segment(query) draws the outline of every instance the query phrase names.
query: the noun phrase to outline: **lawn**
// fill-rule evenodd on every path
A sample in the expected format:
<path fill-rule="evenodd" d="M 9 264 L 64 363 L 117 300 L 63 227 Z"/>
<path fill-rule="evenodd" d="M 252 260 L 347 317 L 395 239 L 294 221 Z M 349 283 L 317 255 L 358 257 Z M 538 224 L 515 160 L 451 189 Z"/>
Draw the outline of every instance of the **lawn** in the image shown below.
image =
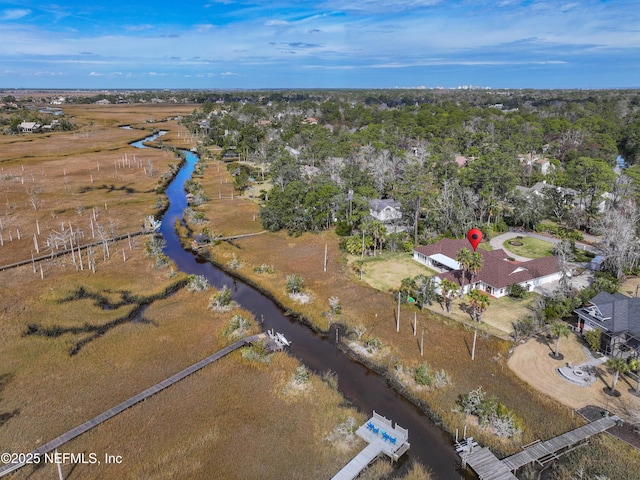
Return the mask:
<path fill-rule="evenodd" d="M 402 253 L 388 253 L 374 257 L 365 257 L 362 270 L 362 280 L 377 290 L 388 292 L 399 288 L 402 280 L 408 277 L 412 278 L 418 275 L 432 276 L 437 273 L 413 260 L 413 254 L 404 252 Z M 353 266 L 354 271 L 359 272 L 359 268 L 357 262 L 361 261 L 359 256 L 349 256 L 348 260 L 349 264 Z"/>
<path fill-rule="evenodd" d="M 533 259 L 549 256 L 553 255 L 553 244 L 549 242 L 532 237 L 526 236 L 521 237 L 517 237 L 511 240 L 504 242 L 504 249 L 507 251 L 517 255 Z M 509 242 L 518 242 L 523 244 L 521 246 L 509 244 Z"/>

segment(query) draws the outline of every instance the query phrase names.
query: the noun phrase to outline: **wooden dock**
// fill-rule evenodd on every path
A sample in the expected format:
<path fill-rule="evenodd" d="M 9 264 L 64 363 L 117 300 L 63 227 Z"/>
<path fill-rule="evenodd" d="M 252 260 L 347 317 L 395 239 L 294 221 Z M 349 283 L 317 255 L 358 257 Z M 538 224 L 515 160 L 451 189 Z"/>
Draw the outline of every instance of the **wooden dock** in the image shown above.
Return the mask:
<path fill-rule="evenodd" d="M 478 476 L 482 480 L 518 480 L 505 464 L 494 455 L 488 448 L 478 446 L 471 449 L 471 451 L 461 456 L 463 460 Z"/>
<path fill-rule="evenodd" d="M 396 461 L 411 447 L 408 441 L 408 431 L 396 424 L 394 428 L 392 421 L 378 414 L 374 410 L 373 415 L 363 426 L 362 424 L 355 433 L 369 444 L 334 476 L 331 480 L 351 480 L 357 477 L 361 471 L 376 459 L 382 452 L 393 460 Z"/>
<path fill-rule="evenodd" d="M 146 399 L 170 386 L 241 347 L 262 340 L 268 341 L 268 334 L 263 333 L 244 338 L 220 350 L 206 358 L 192 365 L 134 396 L 65 433 L 34 450 L 32 454 L 41 456 L 56 449 L 71 440 L 79 436 L 134 405 Z M 0 466 L 0 477 L 10 473 L 22 467 L 27 463 L 14 463 Z"/>
<path fill-rule="evenodd" d="M 562 452 L 570 447 L 579 443 L 594 435 L 604 431 L 614 426 L 620 419 L 616 416 L 608 416 L 595 421 L 543 442 L 536 442 L 527 446 L 523 447 L 523 451 L 506 458 L 502 460 L 509 469 L 513 471 L 534 461 L 543 464 L 558 458 L 558 452 Z"/>
<path fill-rule="evenodd" d="M 464 465 L 468 465 L 478 475 L 481 480 L 518 480 L 512 472 L 528 464 L 535 462 L 543 465 L 557 458 L 568 451 L 574 446 L 594 435 L 602 432 L 614 426 L 620 419 L 616 416 L 608 416 L 600 419 L 543 442 L 538 441 L 522 447 L 523 451 L 500 460 L 487 447 L 481 447 L 471 438 L 466 439 L 455 446 L 460 455 Z"/>

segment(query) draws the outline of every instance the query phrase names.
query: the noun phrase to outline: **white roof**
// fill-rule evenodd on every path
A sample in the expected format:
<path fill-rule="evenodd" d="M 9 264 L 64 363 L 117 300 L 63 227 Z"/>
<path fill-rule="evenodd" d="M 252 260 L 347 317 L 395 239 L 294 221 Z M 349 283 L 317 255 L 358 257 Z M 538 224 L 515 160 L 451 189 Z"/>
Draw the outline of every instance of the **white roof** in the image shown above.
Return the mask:
<path fill-rule="evenodd" d="M 454 270 L 458 270 L 462 268 L 459 263 L 453 259 L 445 255 L 438 253 L 428 256 L 432 259 L 439 263 L 448 267 Z"/>

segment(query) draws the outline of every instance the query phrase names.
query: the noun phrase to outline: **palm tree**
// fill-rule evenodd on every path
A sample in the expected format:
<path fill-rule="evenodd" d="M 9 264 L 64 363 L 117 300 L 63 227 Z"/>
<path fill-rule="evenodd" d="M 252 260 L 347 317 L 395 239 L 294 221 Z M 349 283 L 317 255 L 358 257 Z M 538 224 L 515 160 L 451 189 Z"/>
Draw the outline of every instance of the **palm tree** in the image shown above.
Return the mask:
<path fill-rule="evenodd" d="M 376 246 L 379 245 L 379 250 L 382 251 L 382 245 L 384 241 L 387 230 L 383 223 L 379 221 L 372 221 L 369 226 L 369 230 L 374 238 L 374 257 L 376 254 Z"/>
<path fill-rule="evenodd" d="M 470 258 L 467 268 L 470 274 L 471 279 L 470 280 L 470 284 L 473 285 L 473 280 L 476 274 L 481 270 L 483 266 L 484 260 L 481 254 L 477 252 L 473 252 Z"/>
<path fill-rule="evenodd" d="M 606 365 L 613 372 L 612 383 L 609 393 L 614 395 L 616 391 L 616 386 L 620 373 L 624 374 L 629 370 L 629 366 L 627 362 L 623 359 L 618 357 L 619 358 L 611 358 L 606 361 Z"/>
<path fill-rule="evenodd" d="M 472 252 L 466 248 L 462 248 L 457 254 L 455 259 L 460 265 L 463 272 L 463 277 L 461 280 L 461 287 L 464 288 L 464 276 L 468 275 L 468 269 L 471 262 L 472 256 Z"/>
<path fill-rule="evenodd" d="M 562 321 L 558 321 L 552 324 L 551 329 L 553 335 L 557 337 L 555 348 L 554 357 L 557 358 L 559 357 L 559 343 L 561 337 L 568 337 L 570 333 L 570 330 L 566 323 Z"/>
<path fill-rule="evenodd" d="M 443 309 L 450 313 L 452 305 L 453 299 L 459 291 L 459 286 L 452 282 L 444 278 L 440 284 L 441 295 L 443 302 Z"/>
<path fill-rule="evenodd" d="M 482 316 L 484 312 L 490 304 L 490 299 L 489 295 L 477 289 L 473 289 L 468 293 L 469 303 L 472 307 L 472 311 L 471 315 L 473 320 L 478 322 L 482 322 Z"/>

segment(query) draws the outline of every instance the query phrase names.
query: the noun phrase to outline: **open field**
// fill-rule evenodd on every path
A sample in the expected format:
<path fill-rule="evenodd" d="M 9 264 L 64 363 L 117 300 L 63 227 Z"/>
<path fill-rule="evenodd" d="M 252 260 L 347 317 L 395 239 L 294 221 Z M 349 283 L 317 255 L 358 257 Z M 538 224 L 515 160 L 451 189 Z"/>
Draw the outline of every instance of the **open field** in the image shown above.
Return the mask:
<path fill-rule="evenodd" d="M 506 241 L 503 246 L 506 251 L 521 256 L 534 259 L 552 255 L 553 245 L 552 243 L 532 237 L 526 236 L 522 236 Z M 509 242 L 518 242 L 524 244 L 520 246 L 510 244 Z"/>
<path fill-rule="evenodd" d="M 6 451 L 27 452 L 232 342 L 222 333 L 235 313 L 252 319 L 251 313 L 238 310 L 216 315 L 206 308 L 211 292 L 189 293 L 184 287 L 186 276 L 169 266 L 157 269 L 145 254 L 146 235 L 109 245 L 110 256 L 95 248 L 95 273 L 88 269 L 84 250 L 82 271 L 69 255 L 41 263 L 34 273 L 31 265 L 0 272 L 0 443 Z M 66 445 L 64 451 L 122 455 L 122 464 L 62 466 L 66 478 L 281 478 L 284 470 L 289 478 L 326 478 L 337 471 L 362 445 L 325 441 L 328 434 L 349 416 L 364 420 L 355 410 L 342 405 L 343 397 L 314 375 L 304 388 L 289 388 L 299 362 L 283 354 L 275 354 L 267 365 L 250 362 L 236 352 L 118 416 Z M 41 245 L 52 230 L 83 230 L 82 244 L 91 238 L 91 224 L 95 221 L 118 233 L 139 228 L 145 215 L 159 211 L 153 206 L 162 195 L 154 192 L 161 174 L 177 161 L 171 151 L 157 149 L 135 150 L 127 144 L 159 128 L 171 131 L 161 140 L 190 148 L 192 140 L 175 121 L 149 124 L 145 122 L 192 111 L 193 106 L 65 106 L 67 114 L 73 114 L 81 128 L 77 132 L 0 137 L 0 162 L 4 208 L 0 209 L 4 245 L 0 247 L 0 264 L 30 257 L 34 232 Z M 49 478 L 57 473 L 53 465 L 37 470 L 23 468 L 14 478 Z M 89 188 L 91 174 L 115 188 Z M 32 207 L 26 185 L 38 186 L 36 209 Z M 119 129 L 124 124 L 151 127 L 144 131 Z M 144 174 L 150 160 L 158 173 Z M 133 154 L 144 166 L 134 168 Z M 16 229 L 21 229 L 22 240 L 15 238 Z M 256 398 L 272 399 L 267 402 L 255 402 Z M 125 152 L 132 166 L 122 160 Z M 35 230 L 38 218 L 41 234 Z"/>

